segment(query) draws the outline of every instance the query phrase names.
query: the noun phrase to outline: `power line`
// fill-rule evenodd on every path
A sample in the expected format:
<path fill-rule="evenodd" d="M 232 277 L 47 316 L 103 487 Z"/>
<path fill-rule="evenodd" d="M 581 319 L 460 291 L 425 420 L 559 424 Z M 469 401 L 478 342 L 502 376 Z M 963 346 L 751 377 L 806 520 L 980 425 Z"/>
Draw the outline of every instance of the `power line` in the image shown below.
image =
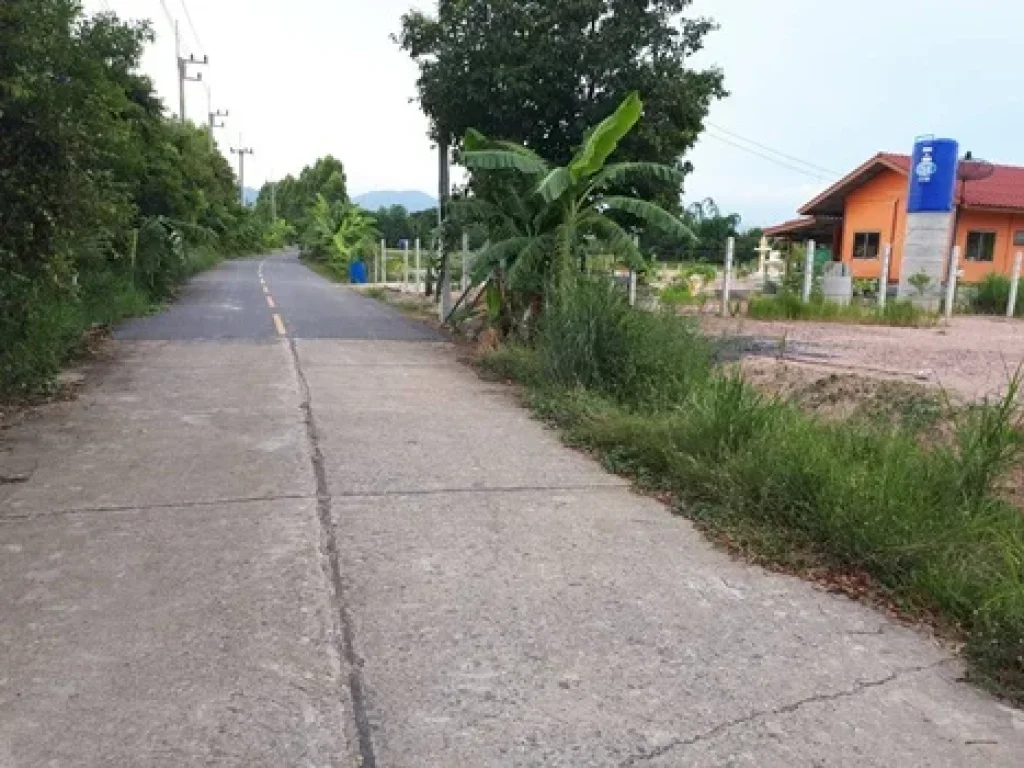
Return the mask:
<path fill-rule="evenodd" d="M 190 29 L 193 37 L 198 47 L 201 54 L 205 54 L 205 48 L 199 36 L 186 3 L 185 0 L 180 0 L 180 3 Z"/>
<path fill-rule="evenodd" d="M 161 6 L 166 19 L 170 25 L 173 30 L 175 23 L 173 16 L 167 6 L 165 0 L 159 0 Z"/>
<path fill-rule="evenodd" d="M 780 166 L 812 178 L 822 181 L 830 182 L 840 175 L 826 176 L 821 173 L 809 170 L 800 166 L 786 162 L 770 155 L 757 150 L 734 141 L 724 136 L 721 136 L 709 131 L 704 134 L 709 137 L 744 151 Z"/>
<path fill-rule="evenodd" d="M 832 170 L 801 159 L 736 133 L 723 127 L 707 121 L 708 126 L 720 132 L 761 149 L 819 172 L 823 172 L 827 174 L 831 177 L 838 177 L 842 175 Z"/>

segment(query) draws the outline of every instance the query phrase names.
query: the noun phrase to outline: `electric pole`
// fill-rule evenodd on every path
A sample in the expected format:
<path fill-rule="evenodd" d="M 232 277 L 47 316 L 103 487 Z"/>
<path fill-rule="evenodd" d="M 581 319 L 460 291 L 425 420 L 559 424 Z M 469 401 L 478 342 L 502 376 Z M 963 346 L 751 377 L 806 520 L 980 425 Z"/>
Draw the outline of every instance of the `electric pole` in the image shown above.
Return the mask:
<path fill-rule="evenodd" d="M 270 185 L 271 203 L 272 221 L 275 222 L 277 221 L 277 211 L 276 194 L 276 190 L 277 182 L 271 182 Z"/>
<path fill-rule="evenodd" d="M 237 154 L 239 158 L 239 184 L 240 200 L 243 207 L 245 206 L 244 168 L 245 156 L 254 154 L 254 149 L 245 147 L 236 148 L 232 147 L 230 151 L 233 154 Z"/>
<path fill-rule="evenodd" d="M 218 128 L 225 128 L 226 124 L 223 122 L 217 122 L 218 118 L 224 118 L 229 117 L 229 112 L 218 110 L 216 112 L 212 111 L 209 112 L 209 122 L 210 144 L 211 151 L 215 149 L 216 145 L 214 137 L 214 130 Z"/>
<path fill-rule="evenodd" d="M 194 77 L 189 75 L 188 66 L 205 66 L 209 65 L 208 56 L 204 56 L 201 60 L 192 55 L 187 59 L 181 55 L 181 42 L 178 22 L 175 20 L 175 41 L 179 86 L 179 97 L 180 119 L 183 125 L 186 121 L 185 82 L 202 82 L 202 73 L 197 73 Z"/>

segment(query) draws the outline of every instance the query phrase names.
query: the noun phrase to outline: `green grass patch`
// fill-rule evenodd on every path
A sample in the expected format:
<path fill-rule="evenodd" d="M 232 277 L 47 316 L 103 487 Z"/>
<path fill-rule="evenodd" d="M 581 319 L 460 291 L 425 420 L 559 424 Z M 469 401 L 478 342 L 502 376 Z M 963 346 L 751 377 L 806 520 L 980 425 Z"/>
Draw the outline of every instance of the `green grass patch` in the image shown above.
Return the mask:
<path fill-rule="evenodd" d="M 25 311 L 20 316 L 0 312 L 0 400 L 18 400 L 50 393 L 56 376 L 64 366 L 82 352 L 84 336 L 98 327 L 108 328 L 128 318 L 146 315 L 156 310 L 178 282 L 211 267 L 221 260 L 216 253 L 206 249 L 194 249 L 181 265 L 171 284 L 151 287 L 111 269 L 81 273 L 78 287 L 70 292 L 48 292 L 36 289 L 24 299 Z"/>
<path fill-rule="evenodd" d="M 748 307 L 748 316 L 753 319 L 773 321 L 810 321 L 909 327 L 928 327 L 937 323 L 937 316 L 915 306 L 908 300 L 896 300 L 888 302 L 883 310 L 855 303 L 845 306 L 815 298 L 808 303 L 803 303 L 798 295 L 788 292 L 784 292 L 774 296 L 759 296 L 751 298 Z"/>
<path fill-rule="evenodd" d="M 909 400 L 894 407 L 908 410 L 906 427 L 886 419 L 825 422 L 790 403 L 759 393 L 743 379 L 715 367 L 711 347 L 684 318 L 631 311 L 616 292 L 585 283 L 550 309 L 535 347 L 507 347 L 486 355 L 482 364 L 491 373 L 523 383 L 526 400 L 543 418 L 563 428 L 567 442 L 593 452 L 610 468 L 676 500 L 676 507 L 714 535 L 757 561 L 791 569 L 824 568 L 838 574 L 868 575 L 885 595 L 912 615 L 930 618 L 966 639 L 965 653 L 975 678 L 1018 702 L 1024 702 L 1024 514 L 1001 498 L 998 487 L 1008 469 L 1021 458 L 1022 445 L 1015 386 L 1003 403 L 958 410 L 952 439 L 928 447 L 919 441 L 916 428 L 934 418 L 933 405 Z"/>

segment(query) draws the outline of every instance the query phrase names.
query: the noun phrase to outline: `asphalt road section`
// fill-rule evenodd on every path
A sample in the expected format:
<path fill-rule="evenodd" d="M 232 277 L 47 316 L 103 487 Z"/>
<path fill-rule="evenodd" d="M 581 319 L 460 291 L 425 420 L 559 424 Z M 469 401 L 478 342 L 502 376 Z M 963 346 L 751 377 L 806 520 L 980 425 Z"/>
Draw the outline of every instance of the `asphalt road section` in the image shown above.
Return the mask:
<path fill-rule="evenodd" d="M 0 461 L 22 467 L 21 481 L 0 486 L 0 766 L 381 766 L 1019 766 L 1024 749 L 1024 716 L 966 684 L 949 649 L 867 607 L 731 559 L 711 547 L 691 525 L 575 452 L 516 405 L 504 387 L 482 381 L 456 361 L 453 347 L 394 311 L 317 277 L 288 254 L 227 263 L 196 279 L 167 312 L 126 324 L 73 403 L 58 404 L 1 437 Z"/>

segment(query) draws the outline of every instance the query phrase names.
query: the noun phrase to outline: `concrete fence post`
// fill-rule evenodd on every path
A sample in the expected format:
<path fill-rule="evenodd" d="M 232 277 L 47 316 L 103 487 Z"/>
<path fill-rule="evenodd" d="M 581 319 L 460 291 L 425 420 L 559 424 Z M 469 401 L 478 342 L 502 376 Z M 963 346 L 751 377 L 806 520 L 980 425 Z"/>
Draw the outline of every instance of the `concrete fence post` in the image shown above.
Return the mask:
<path fill-rule="evenodd" d="M 409 242 L 407 239 L 403 241 L 403 272 L 402 293 L 408 293 L 409 289 L 409 270 L 410 266 L 409 257 Z"/>
<path fill-rule="evenodd" d="M 1018 297 L 1019 285 L 1022 269 L 1022 264 L 1024 264 L 1024 252 L 1018 251 L 1015 255 L 1012 272 L 1009 298 L 1007 310 L 1007 317 L 1012 318 L 1015 316 Z"/>
<path fill-rule="evenodd" d="M 383 284 L 387 284 L 387 244 L 385 239 L 381 239 L 381 269 L 380 274 L 381 280 L 379 281 Z"/>
<path fill-rule="evenodd" d="M 631 268 L 629 272 L 629 282 L 628 293 L 630 306 L 635 307 L 637 302 L 638 274 L 636 270 Z"/>
<path fill-rule="evenodd" d="M 726 248 L 722 290 L 722 296 L 721 313 L 722 317 L 730 317 L 730 302 L 732 286 L 732 278 L 735 248 L 735 238 L 731 237 L 727 241 Z"/>
<path fill-rule="evenodd" d="M 884 311 L 887 301 L 888 283 L 892 252 L 892 244 L 886 244 L 883 250 L 879 284 L 878 308 Z"/>
<path fill-rule="evenodd" d="M 814 240 L 809 240 L 806 244 L 806 255 L 804 269 L 802 292 L 802 302 L 806 304 L 810 302 L 813 284 L 816 244 Z"/>
<path fill-rule="evenodd" d="M 468 233 L 463 233 L 462 242 L 462 249 L 461 260 L 462 266 L 460 286 L 463 293 L 467 291 L 469 287 L 469 238 Z"/>
<path fill-rule="evenodd" d="M 960 246 L 957 245 L 952 248 L 950 255 L 946 285 L 944 313 L 946 321 L 950 321 L 953 315 L 954 306 L 956 293 L 960 259 Z"/>
<path fill-rule="evenodd" d="M 415 244 L 415 273 L 414 277 L 415 285 L 415 294 L 422 294 L 421 287 L 421 240 L 417 237 Z"/>

